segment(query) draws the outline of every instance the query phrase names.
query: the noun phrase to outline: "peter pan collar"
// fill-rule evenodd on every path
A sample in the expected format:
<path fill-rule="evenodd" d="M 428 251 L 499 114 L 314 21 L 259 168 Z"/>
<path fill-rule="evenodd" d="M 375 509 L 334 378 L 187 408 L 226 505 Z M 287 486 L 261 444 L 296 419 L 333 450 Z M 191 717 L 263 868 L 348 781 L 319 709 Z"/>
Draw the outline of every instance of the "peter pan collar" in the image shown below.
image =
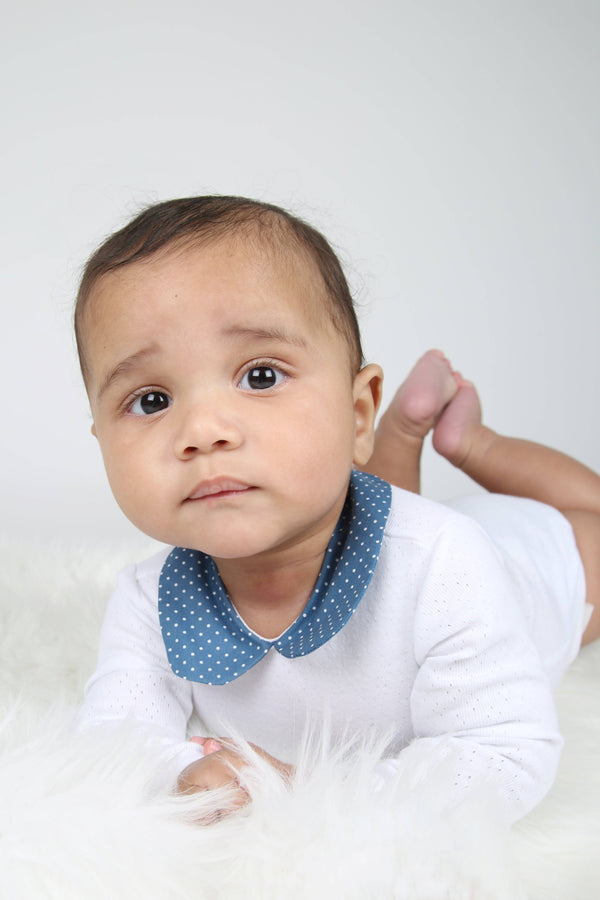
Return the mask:
<path fill-rule="evenodd" d="M 175 547 L 164 562 L 159 579 L 158 602 L 159 620 L 169 663 L 175 675 L 191 681 L 214 685 L 227 684 L 244 674 L 264 657 L 272 647 L 287 658 L 303 656 L 313 652 L 337 634 L 349 620 L 363 597 L 374 573 L 391 504 L 391 489 L 388 483 L 366 473 L 353 472 L 344 508 L 328 546 L 318 579 L 305 609 L 283 634 L 271 641 L 263 638 L 248 627 L 232 605 L 213 559 L 200 551 Z"/>

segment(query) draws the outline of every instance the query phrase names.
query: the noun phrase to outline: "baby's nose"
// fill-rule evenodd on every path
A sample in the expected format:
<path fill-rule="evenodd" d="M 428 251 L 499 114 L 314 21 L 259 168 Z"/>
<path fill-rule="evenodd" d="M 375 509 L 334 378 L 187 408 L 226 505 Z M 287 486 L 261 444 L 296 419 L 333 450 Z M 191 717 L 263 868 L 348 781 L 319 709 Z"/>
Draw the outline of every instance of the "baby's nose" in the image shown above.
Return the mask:
<path fill-rule="evenodd" d="M 239 446 L 242 441 L 242 430 L 234 415 L 228 412 L 227 407 L 220 403 L 214 401 L 210 403 L 195 404 L 187 409 L 181 420 L 175 436 L 174 445 L 175 454 L 180 458 L 185 459 L 198 453 L 208 453 L 217 449 L 233 449 Z"/>

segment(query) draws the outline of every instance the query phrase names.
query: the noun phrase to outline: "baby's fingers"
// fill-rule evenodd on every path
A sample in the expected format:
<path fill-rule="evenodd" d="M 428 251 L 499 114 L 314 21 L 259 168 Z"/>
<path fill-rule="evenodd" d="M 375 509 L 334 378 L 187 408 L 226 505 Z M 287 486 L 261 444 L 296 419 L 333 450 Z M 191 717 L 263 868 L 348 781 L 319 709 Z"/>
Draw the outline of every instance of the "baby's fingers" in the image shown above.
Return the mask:
<path fill-rule="evenodd" d="M 198 744 L 203 747 L 204 757 L 223 749 L 223 744 L 214 738 L 208 738 L 196 736 L 190 738 L 190 742 Z"/>

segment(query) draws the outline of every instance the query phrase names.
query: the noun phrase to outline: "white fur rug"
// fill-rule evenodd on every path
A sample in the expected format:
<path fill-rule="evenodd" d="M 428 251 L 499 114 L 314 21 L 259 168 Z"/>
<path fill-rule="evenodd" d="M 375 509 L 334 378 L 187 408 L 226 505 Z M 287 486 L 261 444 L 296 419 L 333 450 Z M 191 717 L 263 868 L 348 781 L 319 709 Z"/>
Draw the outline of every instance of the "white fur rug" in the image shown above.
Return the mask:
<path fill-rule="evenodd" d="M 448 809 L 444 799 L 444 755 L 412 759 L 390 793 L 371 795 L 369 775 L 377 759 L 377 747 L 329 750 L 315 742 L 306 752 L 307 763 L 289 790 L 274 773 L 255 765 L 248 782 L 254 801 L 247 811 L 204 827 L 195 823 L 209 797 L 177 798 L 148 791 L 157 764 L 125 725 L 104 736 L 75 735 L 71 722 L 85 681 L 94 666 L 97 635 L 103 608 L 118 568 L 133 557 L 133 552 L 49 547 L 27 549 L 6 541 L 0 548 L 0 897 L 8 900 L 157 898 L 168 900 L 239 898 L 397 898 L 401 900 L 596 900 L 600 893 L 600 644 L 585 649 L 567 676 L 558 697 L 567 744 L 557 784 L 545 802 L 506 837 L 496 828 L 482 794 L 472 808 Z"/>

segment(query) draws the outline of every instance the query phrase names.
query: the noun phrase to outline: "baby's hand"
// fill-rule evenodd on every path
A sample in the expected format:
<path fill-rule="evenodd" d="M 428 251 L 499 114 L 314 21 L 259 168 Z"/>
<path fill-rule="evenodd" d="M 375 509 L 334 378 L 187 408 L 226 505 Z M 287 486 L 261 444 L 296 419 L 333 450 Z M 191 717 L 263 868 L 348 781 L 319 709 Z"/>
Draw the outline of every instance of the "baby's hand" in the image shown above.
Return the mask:
<path fill-rule="evenodd" d="M 234 746 L 223 739 L 205 738 L 191 738 L 193 742 L 201 744 L 204 750 L 204 757 L 188 765 L 179 775 L 176 789 L 178 793 L 189 794 L 226 787 L 233 788 L 227 811 L 242 807 L 248 803 L 250 798 L 240 779 L 241 770 L 248 766 L 248 762 Z M 261 749 L 251 744 L 252 749 L 262 758 L 271 764 L 281 774 L 287 777 L 291 776 L 294 768 L 279 761 Z M 216 816 L 220 817 L 227 810 L 215 810 Z"/>
<path fill-rule="evenodd" d="M 243 766 L 243 761 L 236 750 L 216 745 L 218 748 L 212 749 L 205 753 L 204 757 L 188 765 L 179 775 L 176 789 L 178 793 L 189 794 L 226 787 L 232 787 L 228 805 L 231 809 L 242 807 L 248 802 L 249 798 L 247 791 L 241 785 L 238 774 Z M 223 810 L 217 812 L 222 815 Z"/>

